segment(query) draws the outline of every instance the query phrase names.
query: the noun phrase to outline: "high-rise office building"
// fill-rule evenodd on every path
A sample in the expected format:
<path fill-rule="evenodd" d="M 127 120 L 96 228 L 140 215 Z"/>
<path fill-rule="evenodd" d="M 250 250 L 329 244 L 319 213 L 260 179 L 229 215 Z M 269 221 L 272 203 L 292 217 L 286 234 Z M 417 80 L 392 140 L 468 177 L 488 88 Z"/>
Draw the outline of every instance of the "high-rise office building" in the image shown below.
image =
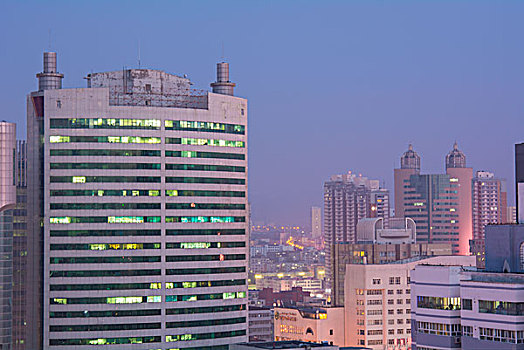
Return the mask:
<path fill-rule="evenodd" d="M 457 203 L 455 212 L 458 216 L 458 253 L 462 255 L 469 255 L 469 242 L 472 238 L 472 187 L 473 169 L 466 166 L 466 157 L 463 152 L 459 150 L 456 141 L 452 150 L 446 155 L 446 172 L 450 177 L 450 181 L 457 183 L 456 189 Z M 443 217 L 445 222 L 445 215 Z"/>
<path fill-rule="evenodd" d="M 312 207 L 311 210 L 311 226 L 312 234 L 313 238 L 317 238 L 321 237 L 322 233 L 322 217 L 321 208 L 319 207 Z"/>
<path fill-rule="evenodd" d="M 12 321 L 13 279 L 13 213 L 16 203 L 16 179 L 15 168 L 16 146 L 16 124 L 0 121 L 0 349 L 5 350 L 12 349 L 11 345 L 12 341 Z"/>
<path fill-rule="evenodd" d="M 212 93 L 194 91 L 188 78 L 148 69 L 133 69 L 87 75 L 88 88 L 61 89 L 62 75 L 56 72 L 56 53 L 44 53 L 44 72 L 39 74 L 39 90 L 28 95 L 28 202 L 30 232 L 28 262 L 35 278 L 28 310 L 31 349 L 104 348 L 111 344 L 117 349 L 228 349 L 228 344 L 247 341 L 247 273 L 248 259 L 247 166 L 247 100 L 233 96 L 234 83 L 229 81 L 228 63 L 219 63 Z M 31 303 L 43 305 L 42 309 L 31 308 Z"/>
<path fill-rule="evenodd" d="M 455 254 L 469 254 L 469 242 L 472 230 L 471 189 L 472 169 L 465 167 L 465 155 L 459 151 L 456 142 L 453 149 L 446 157 L 446 174 L 420 174 L 416 164 L 420 164 L 418 155 L 414 155 L 411 147 L 401 158 L 401 169 L 395 169 L 395 216 L 406 216 L 414 219 L 417 225 L 417 241 L 432 243 L 451 243 Z"/>
<path fill-rule="evenodd" d="M 16 180 L 16 205 L 13 216 L 13 333 L 12 338 L 13 350 L 24 350 L 26 337 L 25 328 L 25 312 L 26 302 L 25 298 L 27 291 L 25 287 L 25 283 L 27 252 L 27 213 L 26 209 L 27 201 L 27 149 L 25 140 L 17 140 L 15 172 Z"/>
<path fill-rule="evenodd" d="M 485 171 L 477 171 L 475 177 L 472 181 L 472 191 L 473 239 L 484 239 L 484 229 L 487 224 L 501 224 L 507 222 L 507 199 L 506 184 L 504 179 L 495 178 L 493 173 Z"/>

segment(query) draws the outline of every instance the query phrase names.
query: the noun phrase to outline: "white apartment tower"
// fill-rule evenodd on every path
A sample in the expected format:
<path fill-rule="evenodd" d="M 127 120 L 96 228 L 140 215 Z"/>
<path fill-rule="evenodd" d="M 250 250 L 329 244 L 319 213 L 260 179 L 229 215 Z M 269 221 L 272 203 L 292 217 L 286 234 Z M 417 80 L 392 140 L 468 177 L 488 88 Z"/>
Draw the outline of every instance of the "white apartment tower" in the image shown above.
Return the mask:
<path fill-rule="evenodd" d="M 228 63 L 219 63 L 213 93 L 193 90 L 187 78 L 149 69 L 135 69 L 88 74 L 88 88 L 61 89 L 62 75 L 56 71 L 56 53 L 44 53 L 44 72 L 39 74 L 39 91 L 28 94 L 28 192 L 34 197 L 28 201 L 29 220 L 30 280 L 31 294 L 28 303 L 28 348 L 59 349 L 123 349 L 143 350 L 158 349 L 227 349 L 229 344 L 247 341 L 247 282 L 248 250 L 247 177 L 247 100 L 233 96 L 234 83 L 229 81 Z"/>
<path fill-rule="evenodd" d="M 478 240 L 484 240 L 484 235 L 485 227 L 489 224 L 499 224 L 507 222 L 507 197 L 506 184 L 504 179 L 495 178 L 493 173 L 485 171 L 477 171 L 475 176 L 472 181 L 472 207 L 473 239 Z"/>

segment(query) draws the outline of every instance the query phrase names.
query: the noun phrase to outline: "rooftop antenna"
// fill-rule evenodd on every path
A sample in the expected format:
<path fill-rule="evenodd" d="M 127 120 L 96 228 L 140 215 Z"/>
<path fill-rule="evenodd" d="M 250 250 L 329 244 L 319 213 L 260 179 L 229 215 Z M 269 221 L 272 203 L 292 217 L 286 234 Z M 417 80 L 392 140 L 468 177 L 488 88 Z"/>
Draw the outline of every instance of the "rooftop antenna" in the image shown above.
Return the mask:
<path fill-rule="evenodd" d="M 221 45 L 222 52 L 221 59 L 223 63 L 225 61 L 224 52 L 224 43 L 222 40 Z"/>
<path fill-rule="evenodd" d="M 138 58 L 138 69 L 142 68 L 141 67 L 140 49 L 140 41 L 139 39 L 137 40 L 138 44 L 138 52 L 137 56 L 138 54 L 137 60 Z"/>
<path fill-rule="evenodd" d="M 52 37 L 51 32 L 51 28 L 49 28 L 48 31 L 48 50 L 51 51 L 51 47 L 53 46 L 51 44 L 52 40 L 51 42 Z"/>

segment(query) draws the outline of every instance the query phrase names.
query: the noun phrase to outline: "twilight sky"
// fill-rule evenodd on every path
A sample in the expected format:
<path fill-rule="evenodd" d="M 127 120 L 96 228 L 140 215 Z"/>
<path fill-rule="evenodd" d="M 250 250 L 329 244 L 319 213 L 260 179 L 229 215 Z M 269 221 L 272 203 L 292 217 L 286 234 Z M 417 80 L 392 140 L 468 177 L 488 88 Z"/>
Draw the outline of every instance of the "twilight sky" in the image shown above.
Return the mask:
<path fill-rule="evenodd" d="M 524 2 L 520 1 L 103 1 L 1 1 L 0 6 L 0 65 L 3 78 L 0 87 L 1 119 L 18 122 L 18 136 L 25 139 L 25 95 L 37 87 L 35 74 L 42 69 L 42 51 L 48 49 L 51 30 L 51 49 L 58 52 L 59 71 L 65 74 L 64 87 L 85 87 L 84 75 L 93 71 L 106 71 L 137 67 L 137 48 L 140 41 L 142 67 L 165 70 L 177 74 L 187 74 L 197 87 L 206 89 L 215 78 L 215 63 L 221 58 L 223 42 L 225 56 L 231 65 L 231 80 L 237 83 L 236 95 L 249 98 L 249 180 L 253 219 L 270 223 L 308 224 L 310 205 L 322 206 L 322 185 L 330 175 L 350 170 L 385 182 L 388 189 L 393 189 L 393 168 L 399 166 L 399 157 L 411 142 L 422 157 L 422 172 L 443 172 L 445 156 L 456 139 L 474 170 L 488 170 L 508 179 L 509 199 L 513 202 L 513 143 L 524 141 L 524 20 Z"/>

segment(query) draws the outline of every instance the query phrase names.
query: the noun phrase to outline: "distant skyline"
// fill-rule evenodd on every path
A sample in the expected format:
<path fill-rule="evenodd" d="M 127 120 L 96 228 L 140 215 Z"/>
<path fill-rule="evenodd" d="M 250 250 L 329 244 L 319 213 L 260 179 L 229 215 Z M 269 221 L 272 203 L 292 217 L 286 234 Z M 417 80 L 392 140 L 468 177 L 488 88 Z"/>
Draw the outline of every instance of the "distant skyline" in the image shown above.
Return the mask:
<path fill-rule="evenodd" d="M 231 1 L 129 1 L 123 2 L 5 1 L 0 4 L 0 60 L 3 82 L 0 86 L 1 120 L 17 122 L 18 138 L 25 138 L 25 95 L 37 88 L 36 74 L 42 70 L 42 51 L 50 49 L 58 52 L 58 69 L 65 74 L 64 87 L 86 87 L 84 76 L 93 71 L 106 71 L 137 67 L 138 49 L 140 45 L 141 67 L 188 75 L 197 88 L 208 89 L 215 76 L 215 65 L 223 54 L 231 66 L 231 80 L 237 83 L 236 94 L 249 99 L 249 185 L 253 221 L 308 225 L 311 206 L 323 206 L 322 184 L 332 175 L 350 171 L 383 181 L 393 194 L 393 169 L 399 166 L 399 158 L 411 142 L 420 156 L 422 173 L 443 173 L 445 156 L 456 142 L 467 157 L 467 165 L 476 170 L 488 170 L 507 180 L 509 205 L 514 202 L 513 144 L 524 141 L 524 133 L 519 126 L 524 118 L 524 46 L 520 37 L 524 30 L 524 2 L 506 1 L 417 2 L 413 1 L 275 1 L 253 2 Z"/>

